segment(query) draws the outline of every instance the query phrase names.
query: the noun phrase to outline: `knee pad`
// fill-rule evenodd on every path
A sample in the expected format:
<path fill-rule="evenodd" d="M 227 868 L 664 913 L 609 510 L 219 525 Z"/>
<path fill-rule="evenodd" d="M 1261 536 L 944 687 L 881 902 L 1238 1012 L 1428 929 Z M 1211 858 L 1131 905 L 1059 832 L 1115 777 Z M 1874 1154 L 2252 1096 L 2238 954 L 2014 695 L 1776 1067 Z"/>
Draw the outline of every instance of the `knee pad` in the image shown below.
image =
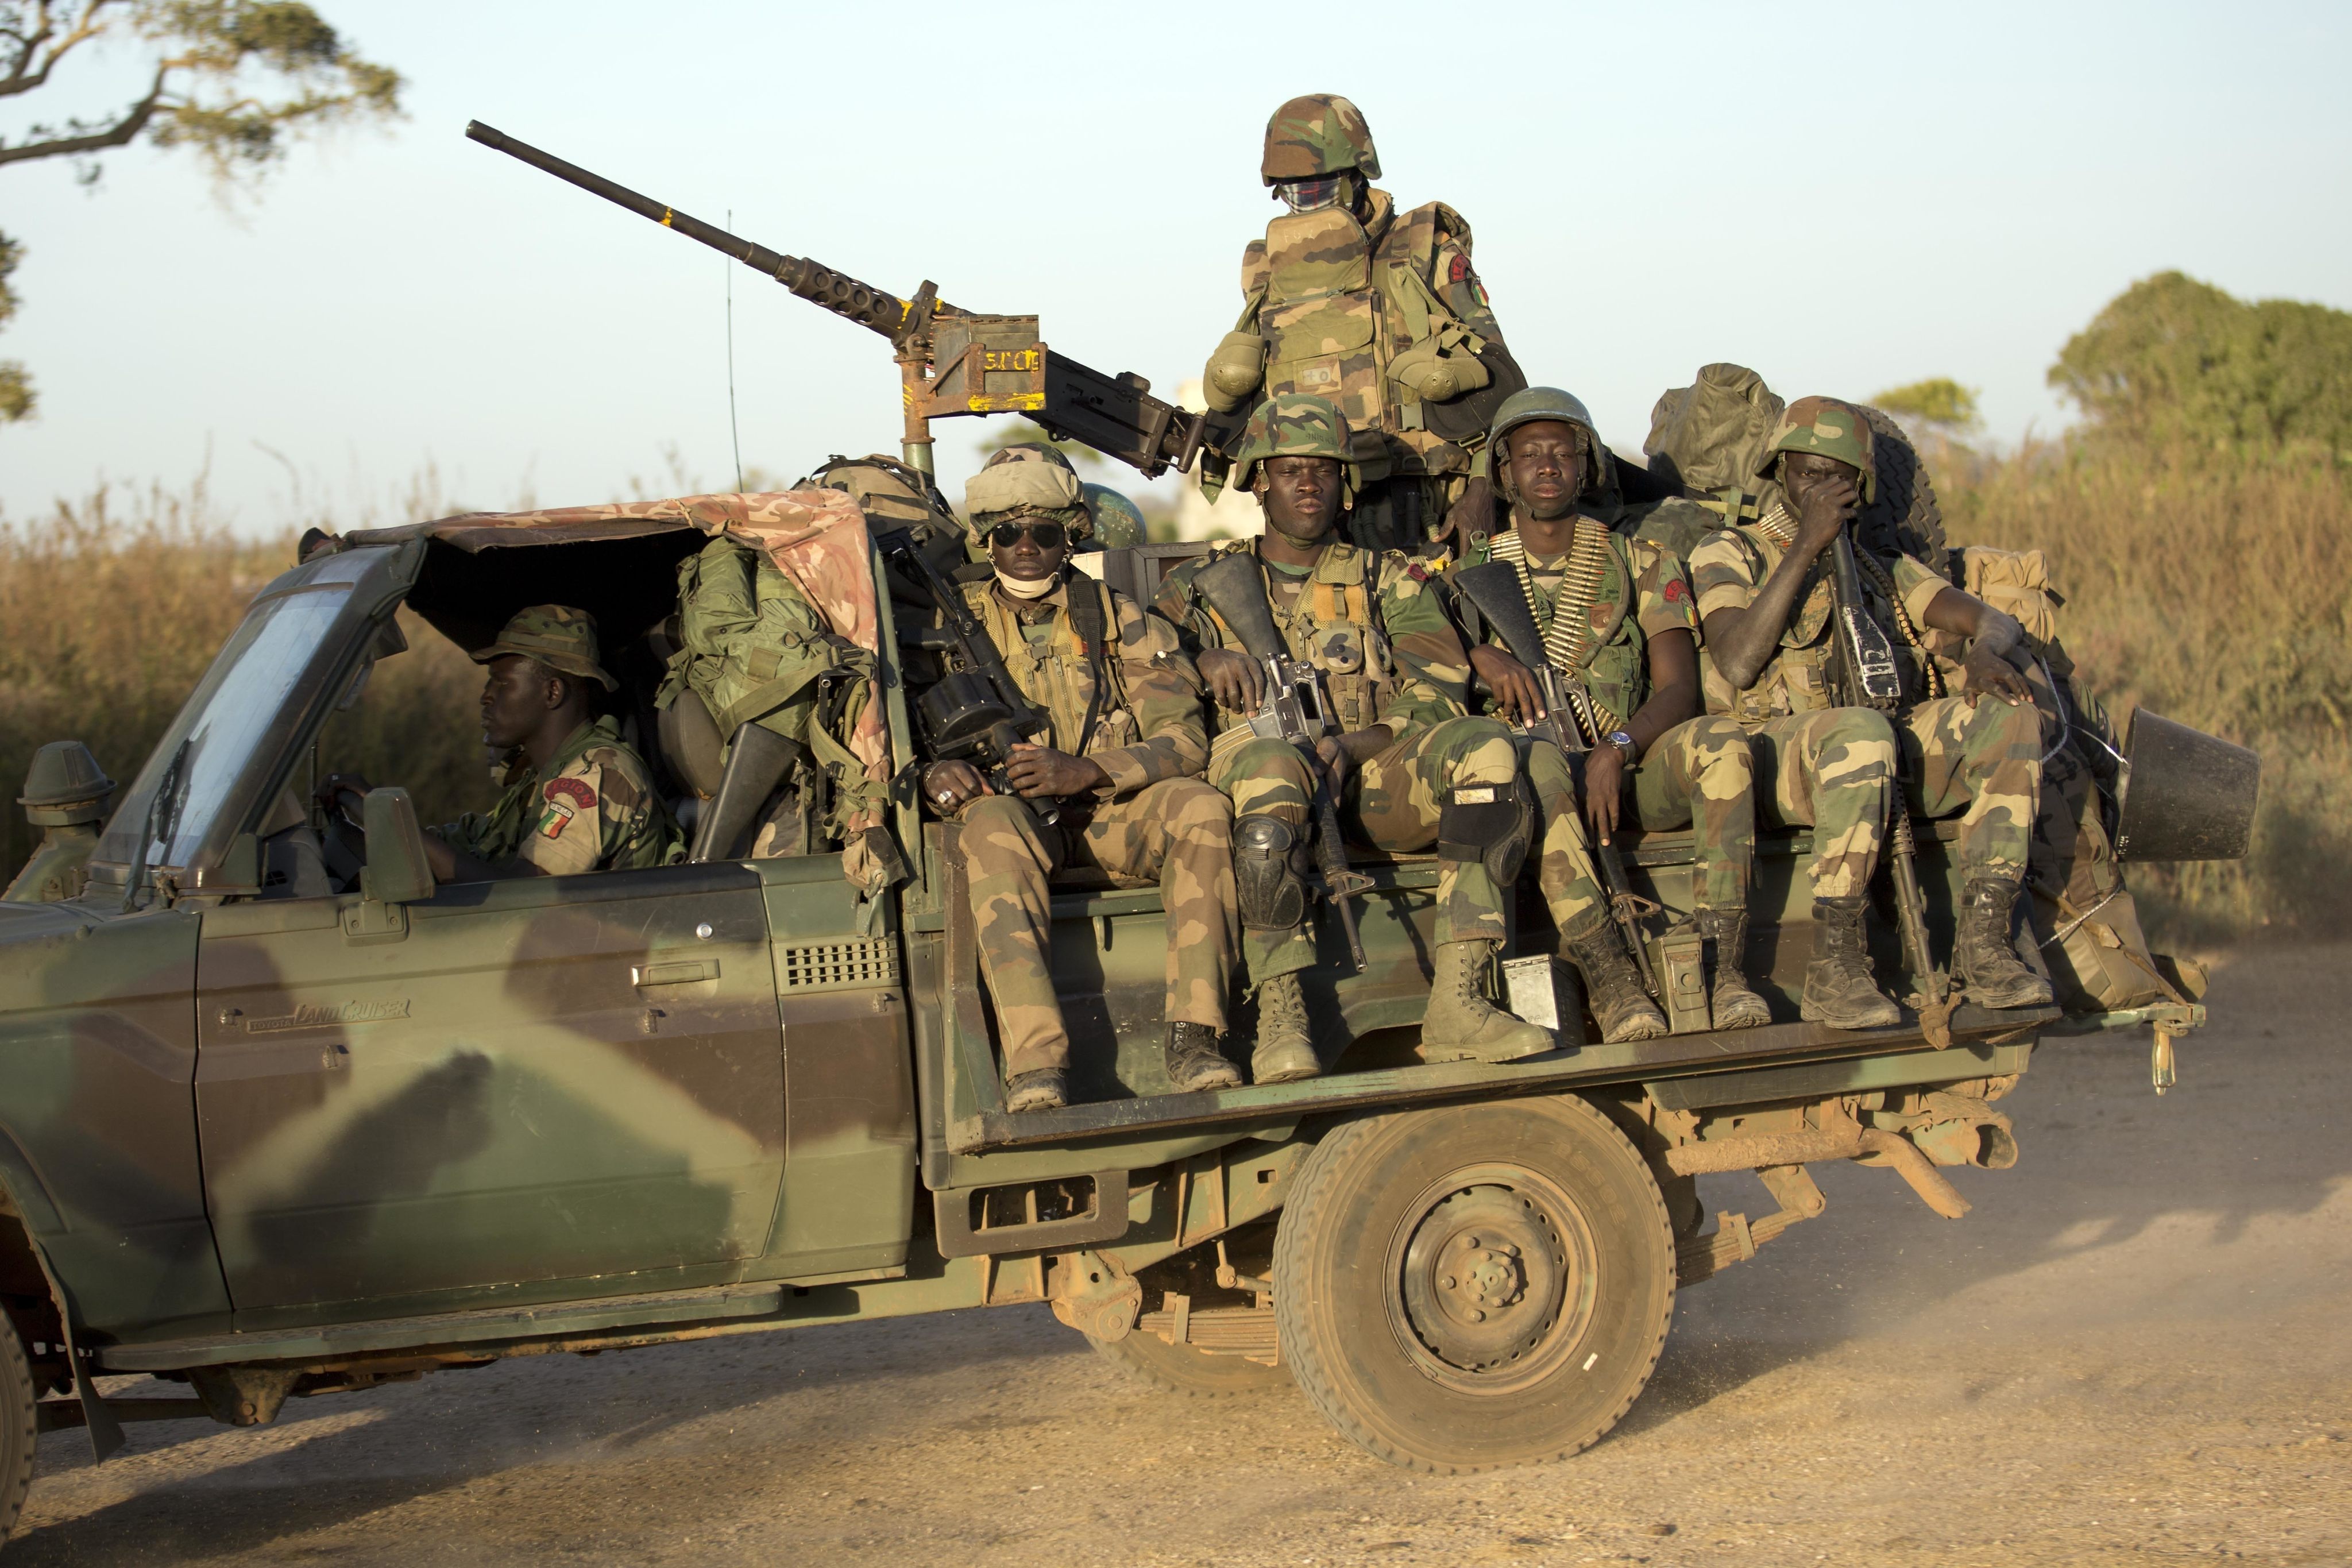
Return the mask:
<path fill-rule="evenodd" d="M 1451 790 L 1440 810 L 1438 854 L 1444 860 L 1482 862 L 1499 886 L 1507 887 L 1515 880 L 1526 857 L 1532 836 L 1533 816 L 1527 788 L 1516 778 L 1504 784 L 1459 785 Z"/>
<path fill-rule="evenodd" d="M 1302 836 L 1285 820 L 1268 816 L 1242 816 L 1235 827 L 1234 861 L 1239 916 L 1245 930 L 1286 931 L 1297 928 L 1306 918 L 1307 891 L 1300 862 L 1305 858 L 1306 846 Z"/>

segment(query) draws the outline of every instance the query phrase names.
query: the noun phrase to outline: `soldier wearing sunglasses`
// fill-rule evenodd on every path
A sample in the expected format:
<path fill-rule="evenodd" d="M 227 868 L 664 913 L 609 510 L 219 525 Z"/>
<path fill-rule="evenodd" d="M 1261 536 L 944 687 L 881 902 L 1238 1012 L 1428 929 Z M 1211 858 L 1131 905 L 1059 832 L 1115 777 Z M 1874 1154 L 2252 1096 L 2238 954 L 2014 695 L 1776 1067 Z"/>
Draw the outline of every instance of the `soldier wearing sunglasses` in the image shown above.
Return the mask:
<path fill-rule="evenodd" d="M 1238 939 L 1229 806 L 1223 795 L 1200 780 L 1208 752 L 1197 675 L 1171 626 L 1066 563 L 1093 525 L 1078 481 L 1066 467 L 1009 450 L 974 477 L 966 492 L 966 509 L 987 555 L 989 576 L 961 587 L 1024 696 L 1053 721 L 1047 742 L 1015 747 L 1006 774 L 1014 794 L 997 794 L 971 764 L 945 760 L 926 767 L 919 781 L 925 809 L 960 823 L 982 964 L 998 1015 L 1010 1110 L 1052 1109 L 1066 1103 L 1070 1043 L 1051 974 L 1049 876 L 1078 865 L 1120 876 L 1159 879 L 1164 902 L 1168 947 L 1165 1065 L 1170 1086 L 1179 1092 L 1236 1087 L 1240 1075 L 1221 1049 Z M 1051 825 L 1034 807 L 1058 802 Z"/>

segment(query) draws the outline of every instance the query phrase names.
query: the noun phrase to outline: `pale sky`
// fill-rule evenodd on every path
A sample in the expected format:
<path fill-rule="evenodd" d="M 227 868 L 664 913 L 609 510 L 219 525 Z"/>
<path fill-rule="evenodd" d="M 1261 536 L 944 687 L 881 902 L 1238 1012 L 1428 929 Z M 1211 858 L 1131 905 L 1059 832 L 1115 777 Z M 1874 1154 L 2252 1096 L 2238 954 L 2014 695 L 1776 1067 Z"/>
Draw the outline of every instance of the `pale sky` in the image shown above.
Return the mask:
<path fill-rule="evenodd" d="M 421 481 L 452 508 L 593 502 L 682 481 L 731 488 L 724 279 L 733 270 L 737 409 L 745 462 L 793 477 L 834 452 L 897 451 L 897 384 L 885 343 L 697 246 L 463 139 L 474 117 L 700 216 L 905 295 L 927 276 L 966 309 L 1041 314 L 1047 342 L 1103 371 L 1135 370 L 1171 397 L 1234 320 L 1239 252 L 1275 213 L 1255 174 L 1265 117 L 1296 92 L 1342 91 L 1367 113 L 1401 205 L 1444 199 L 1475 226 L 1476 264 L 1528 374 L 1585 397 L 1613 445 L 1637 449 L 1656 395 L 1712 359 L 1751 363 L 1781 393 L 1856 395 L 1937 374 L 1979 387 L 1996 439 L 2065 423 L 2042 378 L 2061 343 L 2135 279 L 2175 267 L 2238 294 L 2352 305 L 2352 7 L 2338 5 L 2004 4 L 1803 8 L 1726 4 L 1098 7 L 318 0 L 364 51 L 410 78 L 404 122 L 296 151 L 254 200 L 224 209 L 190 157 L 138 147 L 111 156 L 94 192 L 58 163 L 0 169 L 0 227 L 25 243 L 21 315 L 0 341 L 39 381 L 37 420 L 0 430 L 0 519 L 23 521 L 98 484 L 206 481 L 217 510 L 243 529 L 395 521 Z M 33 115 L 98 114 L 135 96 L 140 58 L 128 47 L 5 108 L 11 141 Z M 970 468 L 977 422 L 941 426 L 940 467 L 953 491 Z"/>

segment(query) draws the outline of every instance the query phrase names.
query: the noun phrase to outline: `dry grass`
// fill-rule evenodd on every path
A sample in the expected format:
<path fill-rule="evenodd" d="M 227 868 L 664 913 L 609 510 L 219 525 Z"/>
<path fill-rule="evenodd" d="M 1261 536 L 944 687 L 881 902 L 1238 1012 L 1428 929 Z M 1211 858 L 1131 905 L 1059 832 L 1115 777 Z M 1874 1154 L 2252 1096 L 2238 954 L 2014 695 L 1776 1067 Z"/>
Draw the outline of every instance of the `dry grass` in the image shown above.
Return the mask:
<path fill-rule="evenodd" d="M 2216 465 L 2191 453 L 2091 453 L 2055 447 L 2032 447 L 2010 458 L 1947 468 L 1937 476 L 1952 542 L 2043 549 L 2067 601 L 2059 631 L 2086 685 L 2112 706 L 2127 700 L 2259 750 L 2265 764 L 2253 853 L 2246 862 L 2148 868 L 2133 876 L 2146 910 L 2172 940 L 2214 940 L 2261 927 L 2335 930 L 2352 909 L 2352 833 L 2335 795 L 2352 773 L 2347 711 L 2352 700 L 2352 495 L 2342 469 L 2306 463 Z"/>

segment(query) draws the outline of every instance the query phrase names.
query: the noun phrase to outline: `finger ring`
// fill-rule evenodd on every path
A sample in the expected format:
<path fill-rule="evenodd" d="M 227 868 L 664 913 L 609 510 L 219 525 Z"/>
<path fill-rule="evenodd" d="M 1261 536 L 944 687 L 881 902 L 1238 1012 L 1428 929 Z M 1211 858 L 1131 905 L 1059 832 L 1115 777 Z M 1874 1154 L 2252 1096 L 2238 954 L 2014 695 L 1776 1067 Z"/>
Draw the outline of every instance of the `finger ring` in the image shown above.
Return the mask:
<path fill-rule="evenodd" d="M 943 805 L 950 803 L 954 799 L 951 792 L 943 790 L 935 796 L 937 802 Z"/>

